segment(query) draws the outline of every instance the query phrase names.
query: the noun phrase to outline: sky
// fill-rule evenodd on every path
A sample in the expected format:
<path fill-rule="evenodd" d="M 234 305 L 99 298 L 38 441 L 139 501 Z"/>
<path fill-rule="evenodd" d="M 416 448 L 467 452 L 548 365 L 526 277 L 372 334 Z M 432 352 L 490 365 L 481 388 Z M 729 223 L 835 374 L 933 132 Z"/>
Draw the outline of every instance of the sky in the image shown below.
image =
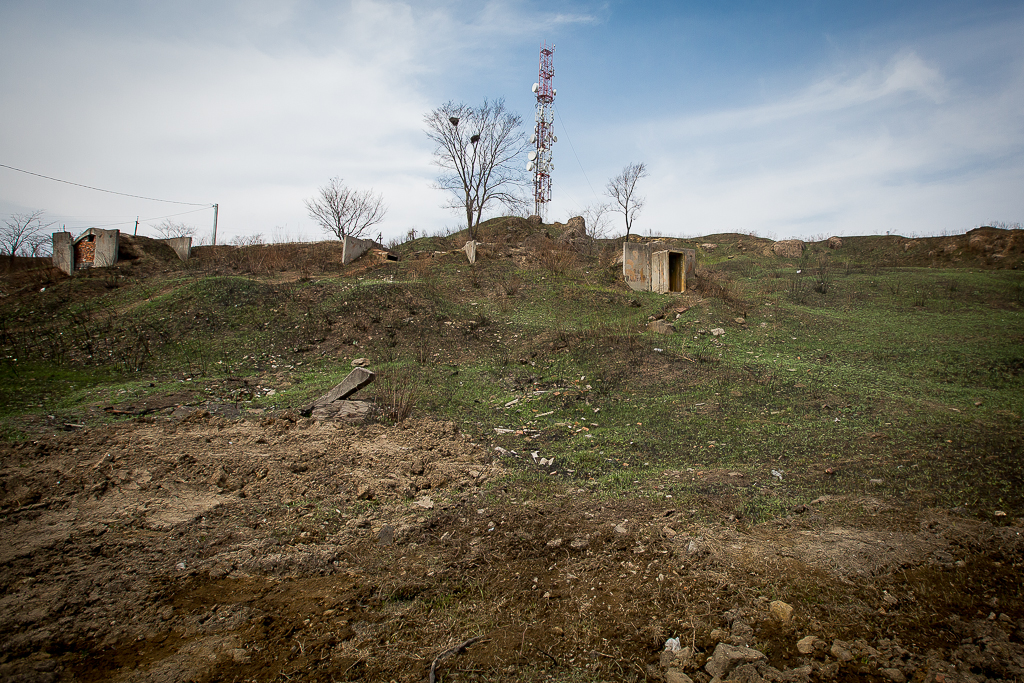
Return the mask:
<path fill-rule="evenodd" d="M 604 201 L 605 184 L 631 162 L 645 162 L 649 174 L 637 188 L 647 201 L 633 227 L 637 233 L 686 237 L 737 231 L 777 239 L 893 233 L 911 236 L 962 232 L 983 224 L 1024 222 L 1024 2 L 842 1 L 593 2 L 513 0 L 334 1 L 314 0 L 2 0 L 0 15 L 0 217 L 36 210 L 72 232 L 104 226 L 156 236 L 153 226 L 165 219 L 187 223 L 209 242 L 218 203 L 218 243 L 260 234 L 267 242 L 326 239 L 303 205 L 335 175 L 354 189 L 380 192 L 389 208 L 377 230 L 385 240 L 464 227 L 433 182 L 437 174 L 423 116 L 448 101 L 476 104 L 499 97 L 533 129 L 539 47 L 554 44 L 555 130 L 553 193 L 547 220 L 562 221 Z M 110 191 L 102 192 L 39 177 L 23 171 Z M 625 232 L 621 215 L 611 225 L 612 235 Z"/>

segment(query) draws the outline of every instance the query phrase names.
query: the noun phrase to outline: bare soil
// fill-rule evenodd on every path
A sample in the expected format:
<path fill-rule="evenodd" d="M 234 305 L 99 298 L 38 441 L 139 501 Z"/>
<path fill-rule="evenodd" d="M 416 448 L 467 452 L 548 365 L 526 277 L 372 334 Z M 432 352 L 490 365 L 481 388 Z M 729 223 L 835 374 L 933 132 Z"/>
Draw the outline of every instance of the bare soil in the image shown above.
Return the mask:
<path fill-rule="evenodd" d="M 56 433 L 0 448 L 0 643 L 0 680 L 12 681 L 426 680 L 434 663 L 438 680 L 660 680 L 681 670 L 698 682 L 712 679 L 703 666 L 720 643 L 747 644 L 768 657 L 757 671 L 736 669 L 747 680 L 941 681 L 1024 680 L 1024 607 L 1019 580 L 1024 554 L 1019 520 L 999 526 L 932 509 L 914 509 L 872 498 L 823 498 L 773 523 L 747 527 L 742 520 L 705 521 L 726 492 L 709 495 L 702 510 L 677 509 L 664 497 L 599 498 L 584 482 L 566 481 L 539 468 L 529 489 L 517 489 L 491 446 L 474 443 L 452 424 L 422 418 L 391 426 L 353 427 L 315 421 L 287 412 L 253 421 L 195 412 L 184 417 L 143 415 L 129 422 Z M 726 471 L 665 472 L 662 477 L 705 478 L 718 492 L 743 483 Z M 684 661 L 660 654 L 671 636 L 690 648 Z M 770 611 L 775 599 L 794 607 L 793 619 L 782 620 Z M 822 640 L 806 655 L 796 643 L 808 635 Z M 435 662 L 439 655 L 473 638 L 477 640 Z"/>

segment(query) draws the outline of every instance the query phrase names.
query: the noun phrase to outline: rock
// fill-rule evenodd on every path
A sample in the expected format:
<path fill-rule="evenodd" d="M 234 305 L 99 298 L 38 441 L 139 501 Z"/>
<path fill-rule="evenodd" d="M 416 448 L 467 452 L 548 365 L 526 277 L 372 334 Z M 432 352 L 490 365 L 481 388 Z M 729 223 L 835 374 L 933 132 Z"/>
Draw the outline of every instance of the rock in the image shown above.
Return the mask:
<path fill-rule="evenodd" d="M 752 648 L 743 646 L 735 646 L 719 643 L 716 647 L 712 656 L 705 666 L 705 670 L 713 677 L 723 678 L 739 665 L 765 660 L 766 656 L 762 653 Z"/>
<path fill-rule="evenodd" d="M 742 325 L 746 323 L 746 321 L 744 317 L 736 317 L 734 320 L 736 323 Z"/>
<path fill-rule="evenodd" d="M 797 643 L 797 649 L 801 654 L 808 655 L 812 654 L 814 652 L 816 643 L 820 640 L 812 634 L 801 639 Z"/>
<path fill-rule="evenodd" d="M 559 238 L 561 242 L 565 242 L 570 243 L 587 238 L 585 220 L 582 216 L 571 217 L 567 222 L 565 229 Z"/>
<path fill-rule="evenodd" d="M 352 361 L 351 364 L 354 367 L 365 367 L 371 364 L 368 358 L 357 358 Z"/>
<path fill-rule="evenodd" d="M 802 254 L 806 244 L 801 240 L 785 240 L 774 243 L 771 247 L 771 253 L 784 258 L 799 258 Z"/>
<path fill-rule="evenodd" d="M 687 675 L 677 668 L 670 668 L 665 671 L 665 679 L 666 683 L 693 683 L 693 680 Z"/>
<path fill-rule="evenodd" d="M 741 639 L 749 641 L 753 636 L 754 632 L 752 627 L 744 621 L 737 619 L 732 623 L 731 633 L 733 637 L 741 638 Z"/>
<path fill-rule="evenodd" d="M 363 424 L 370 421 L 379 411 L 375 404 L 364 401 L 356 401 L 340 400 L 324 405 L 313 408 L 309 416 L 316 420 L 323 421 L 335 420 L 355 424 Z"/>
<path fill-rule="evenodd" d="M 748 663 L 738 665 L 731 673 L 728 680 L 732 683 L 766 683 L 764 678 L 760 674 L 756 666 Z"/>
<path fill-rule="evenodd" d="M 831 249 L 837 249 L 843 247 L 843 242 L 841 238 L 837 236 L 831 236 L 828 240 L 828 247 Z"/>
<path fill-rule="evenodd" d="M 362 483 L 357 488 L 357 500 L 371 500 L 375 497 L 375 493 L 372 487 L 367 483 Z"/>
<path fill-rule="evenodd" d="M 711 243 L 702 243 L 700 246 L 701 249 L 709 252 L 714 250 L 717 248 L 717 244 Z"/>
<path fill-rule="evenodd" d="M 429 496 L 423 496 L 415 501 L 415 505 L 421 508 L 426 509 L 433 509 L 434 503 Z"/>
<path fill-rule="evenodd" d="M 777 683 L 810 683 L 810 677 L 814 668 L 810 665 L 803 665 L 803 666 L 777 673 L 773 676 L 768 676 L 769 680 L 773 680 Z"/>
<path fill-rule="evenodd" d="M 879 671 L 884 678 L 895 683 L 905 683 L 906 677 L 900 669 L 892 668 L 884 668 Z"/>
<path fill-rule="evenodd" d="M 850 662 L 854 657 L 849 648 L 849 644 L 844 641 L 839 640 L 835 640 L 832 645 L 830 651 L 833 657 L 840 662 Z"/>
<path fill-rule="evenodd" d="M 383 546 L 389 546 L 393 544 L 394 540 L 394 528 L 390 525 L 385 525 L 378 531 L 378 543 Z"/>
<path fill-rule="evenodd" d="M 614 527 L 614 532 L 618 534 L 627 534 L 628 530 L 624 525 L 620 524 Z"/>
<path fill-rule="evenodd" d="M 722 328 L 714 328 L 710 330 L 710 331 L 713 336 L 717 337 L 725 334 L 725 330 Z"/>
<path fill-rule="evenodd" d="M 648 324 L 648 329 L 659 334 L 671 334 L 675 332 L 674 328 L 671 324 L 664 320 L 656 320 Z"/>
<path fill-rule="evenodd" d="M 792 606 L 782 601 L 777 600 L 770 603 L 770 612 L 775 619 L 782 623 L 788 623 L 792 618 L 793 611 L 794 611 Z"/>

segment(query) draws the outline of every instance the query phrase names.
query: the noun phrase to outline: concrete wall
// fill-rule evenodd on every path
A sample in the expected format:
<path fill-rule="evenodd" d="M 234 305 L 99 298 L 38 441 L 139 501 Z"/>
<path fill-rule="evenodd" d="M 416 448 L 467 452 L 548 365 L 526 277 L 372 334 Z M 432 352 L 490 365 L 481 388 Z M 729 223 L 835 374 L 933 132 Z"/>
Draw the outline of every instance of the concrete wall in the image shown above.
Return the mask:
<path fill-rule="evenodd" d="M 70 276 L 74 271 L 73 244 L 73 237 L 71 233 L 65 232 L 52 233 L 52 265 Z"/>
<path fill-rule="evenodd" d="M 684 292 L 694 284 L 696 259 L 696 254 L 694 249 L 654 250 L 664 243 L 637 243 L 625 242 L 623 246 L 623 274 L 625 282 L 635 291 L 653 291 L 659 293 Z"/>
<path fill-rule="evenodd" d="M 625 281 L 630 288 L 637 291 L 651 291 L 651 260 L 652 250 L 650 245 L 641 243 L 623 242 L 623 276 Z"/>
<path fill-rule="evenodd" d="M 185 236 L 183 237 L 169 238 L 161 240 L 167 244 L 172 248 L 182 261 L 188 261 L 190 257 L 190 253 L 192 241 L 192 237 Z"/>
<path fill-rule="evenodd" d="M 477 258 L 477 248 L 478 242 L 471 240 L 465 243 L 463 249 L 466 254 L 469 263 L 474 264 Z"/>
<path fill-rule="evenodd" d="M 366 253 L 375 243 L 371 240 L 366 240 L 355 238 L 350 236 L 346 236 L 343 242 L 343 265 L 347 265 L 357 258 Z"/>
<path fill-rule="evenodd" d="M 119 230 L 110 230 L 92 229 L 95 236 L 95 250 L 93 262 L 93 267 L 107 267 L 115 265 L 118 261 L 119 239 Z"/>

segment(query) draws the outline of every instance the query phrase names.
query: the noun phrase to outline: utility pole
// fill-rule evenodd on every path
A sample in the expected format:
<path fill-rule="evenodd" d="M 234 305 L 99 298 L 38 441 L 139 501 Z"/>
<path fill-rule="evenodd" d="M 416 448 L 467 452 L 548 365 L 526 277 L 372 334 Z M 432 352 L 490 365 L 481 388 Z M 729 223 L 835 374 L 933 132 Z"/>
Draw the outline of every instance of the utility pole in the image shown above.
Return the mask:
<path fill-rule="evenodd" d="M 137 236 L 137 232 L 139 224 L 139 217 L 137 216 L 135 224 L 135 227 L 133 235 Z"/>
<path fill-rule="evenodd" d="M 213 206 L 214 210 L 213 225 L 213 230 L 212 245 L 215 246 L 216 244 L 217 230 L 218 217 L 219 205 L 215 203 Z"/>

